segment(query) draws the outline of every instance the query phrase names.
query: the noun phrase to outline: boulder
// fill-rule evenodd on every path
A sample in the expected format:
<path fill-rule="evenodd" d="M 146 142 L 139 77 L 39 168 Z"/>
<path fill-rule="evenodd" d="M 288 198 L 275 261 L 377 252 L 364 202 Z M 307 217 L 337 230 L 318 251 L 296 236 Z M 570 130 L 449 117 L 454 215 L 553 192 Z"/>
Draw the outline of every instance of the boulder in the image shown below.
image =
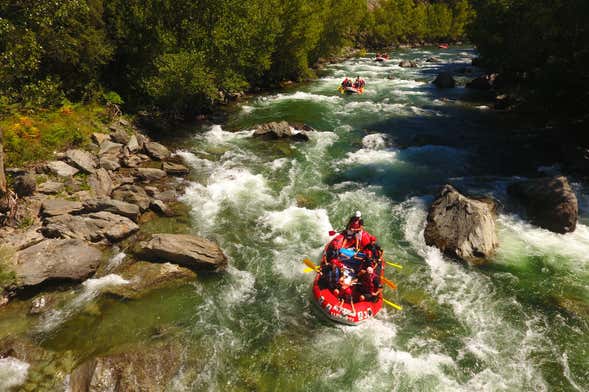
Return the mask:
<path fill-rule="evenodd" d="M 64 184 L 62 182 L 50 181 L 46 181 L 38 186 L 36 190 L 40 193 L 47 194 L 57 194 L 63 191 L 65 188 Z"/>
<path fill-rule="evenodd" d="M 146 153 L 152 158 L 158 160 L 163 160 L 168 158 L 171 154 L 169 150 L 166 147 L 159 143 L 153 142 L 146 142 L 144 146 Z"/>
<path fill-rule="evenodd" d="M 496 74 L 492 74 L 490 75 L 484 75 L 476 78 L 466 84 L 466 88 L 474 89 L 479 90 L 490 90 L 493 86 Z"/>
<path fill-rule="evenodd" d="M 137 177 L 146 182 L 156 181 L 157 180 L 161 179 L 167 175 L 165 171 L 160 169 L 152 168 L 140 168 L 138 169 L 137 170 Z"/>
<path fill-rule="evenodd" d="M 440 63 L 443 61 L 440 58 L 433 56 L 428 58 L 427 57 L 426 62 L 431 63 Z"/>
<path fill-rule="evenodd" d="M 75 167 L 81 170 L 86 173 L 94 173 L 97 166 L 93 155 L 86 151 L 78 149 L 70 150 L 66 151 L 66 156 L 69 162 Z"/>
<path fill-rule="evenodd" d="M 96 132 L 92 134 L 92 138 L 95 143 L 99 146 L 105 141 L 110 140 L 110 135 L 102 133 L 98 133 Z"/>
<path fill-rule="evenodd" d="M 163 201 L 156 199 L 151 201 L 150 205 L 150 209 L 160 215 L 169 216 L 173 216 L 173 213 L 167 206 Z"/>
<path fill-rule="evenodd" d="M 285 121 L 273 122 L 258 125 L 255 130 L 253 136 L 256 137 L 273 140 L 278 139 L 291 139 L 295 141 L 308 141 L 309 137 L 307 132 L 305 129 L 292 127 L 289 123 Z"/>
<path fill-rule="evenodd" d="M 102 252 L 96 248 L 79 239 L 48 239 L 16 253 L 14 269 L 18 284 L 22 286 L 34 286 L 49 280 L 60 280 L 83 281 L 92 275 L 98 267 L 102 259 Z"/>
<path fill-rule="evenodd" d="M 53 238 L 77 238 L 92 242 L 106 242 L 104 241 L 116 242 L 124 239 L 139 230 L 137 224 L 125 217 L 104 211 L 80 215 L 63 215 L 47 218 L 45 221 L 45 225 L 41 230 L 46 237 Z"/>
<path fill-rule="evenodd" d="M 130 136 L 124 129 L 116 127 L 114 130 L 110 135 L 112 141 L 116 143 L 121 143 L 119 144 L 126 145 L 130 140 Z M 112 126 L 110 130 L 113 130 Z"/>
<path fill-rule="evenodd" d="M 575 231 L 578 218 L 578 202 L 575 193 L 573 192 L 567 179 L 561 175 L 557 177 L 536 179 L 518 182 L 513 184 L 508 187 L 508 193 L 516 198 L 524 204 L 527 213 L 532 223 L 541 227 L 557 233 L 566 233 Z"/>
<path fill-rule="evenodd" d="M 143 154 L 132 154 L 125 156 L 123 159 L 123 165 L 128 168 L 136 168 L 143 164 L 144 163 L 150 161 L 149 157 Z"/>
<path fill-rule="evenodd" d="M 415 61 L 409 60 L 403 60 L 399 63 L 399 67 L 408 68 L 414 68 L 418 67 L 417 63 Z"/>
<path fill-rule="evenodd" d="M 141 212 L 139 207 L 136 205 L 128 203 L 123 201 L 106 198 L 99 198 L 97 199 L 92 199 L 86 200 L 83 204 L 84 212 L 94 212 L 105 211 L 126 217 L 137 223 Z"/>
<path fill-rule="evenodd" d="M 185 175 L 189 173 L 189 169 L 185 166 L 181 164 L 170 162 L 164 162 L 163 165 L 163 169 L 167 174 L 176 176 L 180 176 Z"/>
<path fill-rule="evenodd" d="M 135 153 L 139 151 L 140 149 L 140 147 L 136 136 L 134 135 L 132 135 L 127 143 L 127 148 L 129 152 Z"/>
<path fill-rule="evenodd" d="M 38 243 L 45 239 L 40 232 L 40 225 L 35 225 L 23 231 L 22 230 L 10 227 L 6 227 L 0 230 L 0 248 L 3 246 L 7 246 L 17 251 L 25 249 Z"/>
<path fill-rule="evenodd" d="M 128 299 L 138 299 L 149 293 L 150 291 L 167 287 L 176 286 L 183 283 L 196 280 L 196 273 L 186 268 L 170 263 L 155 263 L 140 261 L 129 265 L 122 270 L 116 273 L 131 283 L 124 285 L 117 285 L 108 287 L 102 292 Z"/>
<path fill-rule="evenodd" d="M 115 143 L 110 141 L 111 140 L 107 140 L 100 144 L 99 156 L 101 157 L 105 155 L 113 156 L 117 156 L 121 153 L 123 145 L 119 143 Z"/>
<path fill-rule="evenodd" d="M 79 170 L 61 161 L 50 161 L 45 166 L 47 171 L 51 173 L 60 177 L 70 177 L 78 173 Z"/>
<path fill-rule="evenodd" d="M 107 154 L 100 157 L 99 162 L 99 166 L 105 170 L 114 171 L 118 170 L 121 166 L 119 160 L 119 158 L 115 155 L 111 155 Z"/>
<path fill-rule="evenodd" d="M 148 260 L 160 262 L 169 262 L 180 265 L 193 270 L 212 270 L 216 271 L 224 269 L 227 264 L 227 259 L 217 244 L 208 240 L 197 236 L 186 234 L 154 234 L 151 239 L 140 243 L 136 250 L 136 254 L 140 257 Z"/>
<path fill-rule="evenodd" d="M 88 183 L 91 189 L 97 197 L 108 197 L 112 193 L 113 187 L 113 182 L 108 172 L 103 168 L 99 168 L 92 174 L 88 178 Z"/>
<path fill-rule="evenodd" d="M 135 185 L 122 185 L 113 191 L 112 196 L 113 199 L 118 200 L 137 205 L 142 211 L 148 210 L 150 203 L 150 199 L 149 197 L 143 188 Z"/>
<path fill-rule="evenodd" d="M 83 206 L 81 202 L 76 201 L 72 201 L 61 199 L 48 199 L 43 201 L 41 208 L 41 214 L 45 217 L 52 217 L 66 214 L 70 214 L 79 212 L 83 211 Z"/>
<path fill-rule="evenodd" d="M 13 181 L 13 188 L 15 192 L 19 197 L 30 196 L 35 192 L 36 188 L 36 180 L 34 176 L 30 173 L 26 173 L 15 177 Z"/>
<path fill-rule="evenodd" d="M 463 195 L 450 185 L 445 185 L 430 208 L 427 218 L 427 223 L 424 234 L 426 245 L 435 246 L 445 253 L 471 263 L 478 264 L 493 254 L 498 244 L 495 225 L 494 211 L 495 207 L 494 203 L 472 199 Z"/>
<path fill-rule="evenodd" d="M 437 87 L 440 88 L 454 88 L 456 84 L 456 83 L 452 75 L 448 72 L 443 72 L 439 74 L 438 75 L 432 83 Z"/>

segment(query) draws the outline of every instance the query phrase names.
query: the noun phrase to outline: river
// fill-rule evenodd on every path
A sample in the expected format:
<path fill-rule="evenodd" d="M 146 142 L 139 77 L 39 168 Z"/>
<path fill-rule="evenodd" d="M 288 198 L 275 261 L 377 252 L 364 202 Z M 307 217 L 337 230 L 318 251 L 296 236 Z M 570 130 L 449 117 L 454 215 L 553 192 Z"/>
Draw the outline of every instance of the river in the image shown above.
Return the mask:
<path fill-rule="evenodd" d="M 217 276 L 202 276 L 192 284 L 171 290 L 161 290 L 138 301 L 99 299 L 93 288 L 118 277 L 111 274 L 85 285 L 65 313 L 52 320 L 43 317 L 32 326 L 45 349 L 78 360 L 121 351 L 128 347 L 153 344 L 153 329 L 166 330 L 166 338 L 181 343 L 182 365 L 170 384 L 169 391 L 581 391 L 589 388 L 589 191 L 581 181 L 569 176 L 579 198 L 581 217 L 576 232 L 561 236 L 533 226 L 517 215 L 506 193 L 506 186 L 520 178 L 561 171 L 558 166 L 551 166 L 541 148 L 514 143 L 511 135 L 525 133 L 525 122 L 490 108 L 484 95 L 461 88 L 438 90 L 429 83 L 441 69 L 468 72 L 459 79 L 461 83 L 477 73 L 469 64 L 475 53 L 468 48 L 442 49 L 416 49 L 394 52 L 390 61 L 381 64 L 364 57 L 326 66 L 318 80 L 240 102 L 225 123 L 198 128 L 180 142 L 182 156 L 192 169 L 191 182 L 181 199 L 190 207 L 190 224 L 181 227 L 169 226 L 169 231 L 187 231 L 217 240 L 230 259 L 229 271 Z M 356 327 L 336 325 L 322 317 L 310 300 L 312 274 L 304 272 L 303 257 L 318 258 L 331 229 L 340 229 L 355 210 L 362 211 L 366 229 L 378 237 L 388 259 L 404 266 L 402 270 L 387 268 L 386 275 L 398 285 L 398 292 L 386 291 L 386 297 L 404 307 L 403 311 L 384 308 L 375 319 Z M 451 183 L 464 192 L 495 197 L 505 207 L 498 213 L 499 250 L 487 266 L 472 267 L 447 259 L 436 249 L 425 245 L 423 234 L 428 207 L 442 184 Z M 267 142 L 251 138 L 253 124 L 283 120 L 306 123 L 316 129 L 308 143 Z M 335 90 L 344 76 L 366 78 L 366 94 L 343 97 Z M 423 63 L 419 68 L 399 68 L 400 59 L 424 60 L 435 54 L 443 63 Z M 100 301 L 100 311 L 92 311 L 91 304 Z M 15 325 L 28 325 L 19 318 Z"/>

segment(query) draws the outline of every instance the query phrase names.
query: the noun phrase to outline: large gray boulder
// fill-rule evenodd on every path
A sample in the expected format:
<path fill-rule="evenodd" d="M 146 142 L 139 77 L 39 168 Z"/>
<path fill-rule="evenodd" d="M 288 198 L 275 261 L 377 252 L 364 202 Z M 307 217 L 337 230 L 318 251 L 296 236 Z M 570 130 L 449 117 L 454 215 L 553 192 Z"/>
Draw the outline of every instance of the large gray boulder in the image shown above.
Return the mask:
<path fill-rule="evenodd" d="M 36 190 L 40 193 L 47 194 L 56 194 L 61 192 L 65 189 L 65 185 L 61 182 L 53 181 L 46 181 L 38 186 Z"/>
<path fill-rule="evenodd" d="M 46 164 L 46 169 L 48 172 L 60 177 L 70 177 L 78 173 L 79 170 L 61 161 L 51 161 Z"/>
<path fill-rule="evenodd" d="M 100 145 L 99 156 L 109 155 L 110 156 L 117 156 L 121 153 L 123 145 L 119 143 L 115 143 L 109 140 L 104 140 Z"/>
<path fill-rule="evenodd" d="M 164 162 L 163 165 L 163 169 L 167 174 L 176 176 L 180 176 L 185 175 L 189 173 L 189 171 L 188 167 L 184 166 L 184 165 L 172 162 Z"/>
<path fill-rule="evenodd" d="M 567 179 L 562 176 L 550 178 L 543 178 L 524 181 L 513 184 L 508 187 L 508 192 L 524 204 L 528 215 L 532 223 L 536 225 L 557 233 L 567 233 L 575 230 L 578 219 L 578 201 L 574 192 L 573 192 Z"/>
<path fill-rule="evenodd" d="M 155 168 L 138 168 L 137 171 L 137 177 L 146 182 L 156 181 L 161 179 L 167 176 L 166 172 L 163 170 Z"/>
<path fill-rule="evenodd" d="M 113 182 L 107 170 L 103 168 L 99 168 L 92 174 L 88 178 L 88 183 L 91 189 L 97 197 L 108 197 L 112 193 L 113 187 Z"/>
<path fill-rule="evenodd" d="M 418 67 L 418 65 L 415 61 L 409 60 L 403 60 L 399 63 L 399 67 L 408 68 L 414 68 Z"/>
<path fill-rule="evenodd" d="M 106 198 L 99 198 L 97 199 L 92 199 L 88 200 L 83 203 L 84 212 L 94 212 L 105 211 L 126 217 L 137 223 L 141 212 L 139 206 L 122 201 Z"/>
<path fill-rule="evenodd" d="M 427 216 L 427 223 L 424 234 L 426 245 L 435 246 L 446 254 L 474 264 L 479 264 L 493 254 L 498 244 L 496 232 L 494 211 L 495 207 L 494 202 L 476 200 L 463 195 L 450 185 L 445 185 L 432 205 Z"/>
<path fill-rule="evenodd" d="M 18 284 L 22 286 L 34 286 L 49 280 L 61 280 L 82 281 L 91 276 L 97 269 L 102 259 L 102 254 L 100 250 L 78 239 L 48 239 L 16 253 L 14 269 Z"/>
<path fill-rule="evenodd" d="M 47 217 L 51 217 L 56 216 L 75 213 L 83 211 L 83 206 L 81 202 L 76 201 L 72 201 L 61 199 L 48 199 L 43 201 L 41 208 L 41 212 L 43 216 Z"/>
<path fill-rule="evenodd" d="M 106 154 L 106 155 L 101 156 L 99 160 L 99 166 L 104 169 L 107 170 L 114 171 L 118 170 L 121 166 L 120 164 L 120 160 L 117 156 L 113 154 L 113 155 Z"/>
<path fill-rule="evenodd" d="M 432 83 L 437 87 L 440 88 L 454 88 L 456 84 L 456 83 L 452 75 L 448 72 L 441 72 Z"/>
<path fill-rule="evenodd" d="M 142 187 L 134 185 L 127 184 L 119 187 L 112 192 L 112 199 L 118 200 L 137 205 L 142 211 L 148 210 L 150 203 L 150 198 Z"/>
<path fill-rule="evenodd" d="M 66 151 L 66 156 L 68 160 L 72 165 L 86 173 L 94 173 L 97 165 L 94 156 L 88 152 L 83 150 L 76 149 Z"/>
<path fill-rule="evenodd" d="M 171 154 L 169 150 L 166 147 L 159 143 L 153 142 L 146 142 L 144 146 L 146 153 L 152 158 L 158 160 L 163 160 L 168 158 Z"/>
<path fill-rule="evenodd" d="M 152 238 L 139 244 L 136 250 L 136 254 L 140 257 L 148 260 L 160 262 L 171 262 L 188 268 L 194 270 L 212 270 L 217 271 L 225 268 L 227 264 L 227 258 L 217 244 L 208 240 L 197 236 L 185 234 L 154 234 Z"/>
<path fill-rule="evenodd" d="M 80 215 L 63 215 L 47 218 L 45 221 L 45 225 L 41 230 L 46 237 L 55 238 L 77 238 L 92 242 L 117 242 L 122 240 L 139 230 L 139 226 L 129 219 L 123 216 L 104 211 Z"/>
<path fill-rule="evenodd" d="M 255 137 L 273 140 L 280 139 L 290 139 L 296 141 L 308 141 L 309 137 L 307 131 L 308 127 L 294 127 L 284 120 L 280 122 L 272 122 L 259 125 L 255 128 L 253 135 Z"/>

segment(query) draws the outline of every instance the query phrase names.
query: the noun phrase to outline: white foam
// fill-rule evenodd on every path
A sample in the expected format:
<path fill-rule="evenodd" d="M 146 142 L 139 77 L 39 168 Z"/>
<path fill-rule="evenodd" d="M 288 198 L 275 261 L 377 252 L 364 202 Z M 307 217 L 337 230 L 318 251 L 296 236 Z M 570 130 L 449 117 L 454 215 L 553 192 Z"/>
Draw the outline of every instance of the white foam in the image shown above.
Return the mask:
<path fill-rule="evenodd" d="M 362 140 L 362 145 L 367 149 L 373 150 L 377 150 L 384 149 L 386 145 L 386 135 L 381 133 L 375 133 L 377 134 L 372 134 L 365 136 Z"/>
<path fill-rule="evenodd" d="M 231 279 L 226 286 L 223 294 L 224 302 L 230 305 L 237 305 L 245 303 L 249 303 L 254 302 L 257 291 L 255 288 L 256 277 L 251 272 L 239 270 L 232 266 L 229 266 L 227 271 L 231 277 Z"/>
<path fill-rule="evenodd" d="M 213 144 L 222 144 L 237 139 L 241 139 L 252 136 L 255 130 L 250 130 L 235 132 L 230 132 L 224 131 L 221 125 L 213 125 L 208 132 L 205 133 L 204 136 L 207 142 Z"/>
<path fill-rule="evenodd" d="M 66 320 L 85 305 L 97 297 L 105 287 L 128 284 L 130 282 L 118 275 L 114 274 L 110 274 L 100 278 L 88 279 L 82 283 L 82 290 L 76 297 L 62 308 L 50 312 L 45 315 L 41 321 L 39 328 L 42 331 L 49 331 L 55 328 Z"/>
<path fill-rule="evenodd" d="M 275 171 L 283 168 L 289 161 L 287 158 L 280 158 L 273 160 L 270 164 L 271 169 Z"/>
<path fill-rule="evenodd" d="M 386 163 L 392 165 L 396 160 L 397 155 L 397 151 L 389 150 L 376 150 L 363 148 L 355 152 L 347 153 L 347 157 L 341 161 L 342 164 L 351 165 L 362 165 L 379 164 Z"/>
<path fill-rule="evenodd" d="M 21 361 L 12 357 L 6 357 L 4 358 L 0 358 L 0 391 L 8 391 L 25 383 L 30 365 L 29 363 Z"/>
<path fill-rule="evenodd" d="M 259 220 L 270 228 L 270 236 L 275 244 L 282 247 L 290 245 L 297 247 L 312 240 L 314 246 L 320 245 L 326 243 L 329 239 L 328 231 L 333 230 L 326 209 L 309 209 L 295 206 L 291 206 L 283 210 L 268 212 Z M 304 242 L 302 236 L 306 237 Z"/>
<path fill-rule="evenodd" d="M 123 252 L 119 252 L 115 254 L 109 259 L 105 268 L 106 273 L 107 272 L 111 271 L 119 266 L 125 258 L 126 256 L 127 255 Z"/>
<path fill-rule="evenodd" d="M 213 170 L 206 184 L 192 183 L 186 190 L 181 200 L 192 206 L 194 215 L 204 220 L 210 225 L 214 224 L 215 219 L 223 205 L 229 205 L 234 208 L 239 208 L 242 214 L 248 211 L 258 214 L 262 211 L 260 206 L 273 204 L 273 197 L 267 185 L 266 179 L 260 174 L 254 174 L 244 168 L 238 167 L 232 168 L 229 163 Z"/>
<path fill-rule="evenodd" d="M 263 97 L 259 99 L 263 103 L 268 103 L 276 101 L 293 100 L 299 100 L 317 102 L 337 103 L 342 101 L 342 98 L 336 95 L 325 95 L 310 93 L 308 92 L 298 91 L 293 94 L 285 94 L 281 93 L 268 97 Z"/>
<path fill-rule="evenodd" d="M 204 168 L 211 169 L 214 165 L 214 163 L 206 159 L 202 159 L 197 157 L 194 153 L 184 150 L 179 150 L 174 154 L 181 157 L 185 163 L 193 168 L 198 169 Z"/>

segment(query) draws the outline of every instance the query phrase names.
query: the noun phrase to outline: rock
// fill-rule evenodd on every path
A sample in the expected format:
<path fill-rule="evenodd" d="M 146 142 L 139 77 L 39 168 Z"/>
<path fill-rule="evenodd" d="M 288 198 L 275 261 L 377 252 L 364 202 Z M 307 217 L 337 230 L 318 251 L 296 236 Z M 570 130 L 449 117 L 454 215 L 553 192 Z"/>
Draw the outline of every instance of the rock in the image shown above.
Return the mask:
<path fill-rule="evenodd" d="M 196 277 L 196 273 L 186 268 L 170 263 L 154 263 L 139 261 L 128 266 L 122 271 L 117 272 L 119 275 L 130 282 L 129 284 L 112 286 L 106 288 L 103 292 L 120 297 L 128 299 L 137 299 L 142 297 L 154 289 L 159 289 L 178 285 L 185 282 L 195 281 Z"/>
<path fill-rule="evenodd" d="M 99 146 L 105 141 L 111 140 L 110 139 L 110 135 L 102 133 L 98 133 L 96 132 L 92 134 L 92 140 L 98 144 Z"/>
<path fill-rule="evenodd" d="M 38 186 L 36 190 L 40 193 L 47 194 L 57 194 L 63 191 L 65 187 L 63 183 L 61 182 L 50 181 L 46 181 Z"/>
<path fill-rule="evenodd" d="M 102 259 L 101 251 L 79 239 L 48 239 L 16 253 L 16 261 L 14 268 L 18 284 L 22 286 L 34 286 L 49 280 L 62 280 L 83 281 L 92 275 L 98 267 Z"/>
<path fill-rule="evenodd" d="M 407 68 L 414 68 L 418 67 L 417 63 L 415 61 L 409 60 L 402 60 L 399 64 L 400 67 Z"/>
<path fill-rule="evenodd" d="M 82 190 L 74 193 L 71 195 L 79 201 L 82 202 L 92 199 L 96 197 L 92 192 L 86 190 Z"/>
<path fill-rule="evenodd" d="M 67 158 L 72 165 L 86 173 L 94 173 L 97 166 L 93 155 L 86 151 L 78 149 L 68 150 L 66 153 Z"/>
<path fill-rule="evenodd" d="M 41 208 L 41 212 L 44 217 L 52 217 L 66 214 L 70 214 L 79 212 L 83 211 L 83 206 L 81 202 L 76 201 L 72 201 L 61 199 L 48 199 L 43 201 Z"/>
<path fill-rule="evenodd" d="M 160 215 L 169 216 L 173 216 L 173 213 L 162 200 L 152 200 L 150 204 L 150 209 Z"/>
<path fill-rule="evenodd" d="M 453 77 L 450 73 L 446 72 L 441 72 L 432 83 L 437 87 L 440 88 L 454 88 L 456 84 L 456 83 Z"/>
<path fill-rule="evenodd" d="M 39 231 L 41 227 L 40 225 L 35 225 L 24 231 L 18 229 L 6 227 L 0 230 L 0 244 L 7 246 L 17 251 L 30 247 L 44 240 L 45 239 Z"/>
<path fill-rule="evenodd" d="M 152 168 L 140 168 L 138 169 L 137 170 L 137 177 L 146 182 L 156 181 L 157 180 L 161 179 L 167 175 L 165 171 L 160 169 Z"/>
<path fill-rule="evenodd" d="M 150 161 L 149 157 L 143 154 L 132 154 L 123 158 L 123 165 L 128 168 L 136 168 L 143 164 L 144 163 Z"/>
<path fill-rule="evenodd" d="M 113 182 L 108 172 L 104 168 L 100 168 L 88 177 L 88 183 L 90 187 L 94 193 L 97 197 L 108 197 L 112 193 L 113 187 Z"/>
<path fill-rule="evenodd" d="M 8 193 L 6 177 L 5 178 L 4 163 L 3 141 L 3 134 L 1 129 L 0 132 L 0 198 L 4 198 L 4 196 Z"/>
<path fill-rule="evenodd" d="M 104 211 L 80 215 L 63 215 L 47 218 L 45 221 L 45 225 L 41 230 L 46 237 L 55 238 L 77 238 L 93 242 L 102 242 L 106 241 L 115 242 L 119 241 L 129 236 L 139 230 L 137 224 L 125 217 Z"/>
<path fill-rule="evenodd" d="M 440 58 L 433 56 L 426 59 L 426 62 L 431 63 L 440 63 L 443 61 Z"/>
<path fill-rule="evenodd" d="M 476 78 L 466 84 L 466 88 L 474 89 L 479 90 L 490 90 L 493 86 L 494 81 L 496 76 L 495 74 L 490 74 L 492 75 L 484 75 Z"/>
<path fill-rule="evenodd" d="M 160 262 L 168 262 L 175 263 L 193 270 L 213 270 L 217 271 L 225 268 L 227 264 L 227 259 L 218 245 L 203 238 L 187 234 L 154 234 L 150 240 L 141 242 L 136 250 L 137 255 L 145 259 Z"/>
<path fill-rule="evenodd" d="M 29 173 L 25 173 L 25 174 L 15 177 L 13 181 L 13 188 L 15 192 L 19 197 L 30 196 L 35 192 L 36 188 L 36 180 L 34 176 Z"/>
<path fill-rule="evenodd" d="M 79 170 L 61 161 L 51 161 L 46 164 L 47 171 L 60 177 L 70 177 L 78 173 Z"/>
<path fill-rule="evenodd" d="M 429 210 L 424 236 L 427 245 L 438 247 L 443 253 L 459 258 L 468 262 L 478 264 L 493 254 L 498 244 L 496 233 L 494 215 L 494 204 L 465 197 L 450 185 L 445 185 Z"/>
<path fill-rule="evenodd" d="M 181 164 L 170 162 L 164 162 L 163 165 L 163 169 L 167 174 L 177 176 L 181 176 L 185 175 L 189 173 L 189 169 L 185 166 Z"/>
<path fill-rule="evenodd" d="M 138 186 L 134 185 L 123 185 L 118 188 L 114 190 L 112 194 L 112 198 L 118 200 L 137 205 L 143 211 L 147 210 L 150 204 L 150 200 L 147 194 L 144 189 Z"/>
<path fill-rule="evenodd" d="M 578 218 L 578 202 L 575 194 L 572 190 L 568 181 L 564 176 L 557 177 L 534 179 L 513 184 L 508 187 L 508 193 L 518 199 L 524 204 L 527 213 L 533 224 L 557 233 L 566 233 L 575 231 Z"/>
<path fill-rule="evenodd" d="M 119 143 L 114 143 L 109 140 L 107 140 L 100 144 L 99 156 L 101 157 L 105 155 L 114 156 L 118 156 L 121 152 L 123 145 Z"/>
<path fill-rule="evenodd" d="M 293 128 L 289 123 L 285 121 L 274 122 L 258 125 L 255 130 L 253 136 L 272 140 L 279 139 L 291 139 L 297 141 L 308 141 L 309 137 L 306 130 Z"/>
<path fill-rule="evenodd" d="M 154 159 L 159 160 L 163 160 L 167 158 L 171 155 L 170 151 L 164 146 L 161 144 L 154 142 L 147 142 L 144 147 L 148 155 Z"/>
<path fill-rule="evenodd" d="M 128 203 L 123 201 L 106 198 L 100 198 L 98 199 L 92 199 L 88 200 L 83 203 L 84 212 L 92 212 L 105 211 L 126 217 L 136 222 L 138 221 L 141 211 L 137 205 Z"/>
<path fill-rule="evenodd" d="M 130 137 L 128 133 L 123 129 L 117 127 L 114 130 L 110 135 L 112 141 L 116 143 L 121 143 L 119 144 L 125 145 L 130 142 Z M 113 130 L 112 126 L 110 130 Z"/>
<path fill-rule="evenodd" d="M 114 171 L 118 170 L 121 166 L 119 162 L 119 158 L 117 156 L 113 155 L 104 155 L 100 157 L 99 162 L 99 166 L 104 169 L 107 170 Z"/>
<path fill-rule="evenodd" d="M 57 299 L 53 296 L 43 294 L 34 298 L 31 302 L 31 306 L 28 313 L 31 315 L 38 315 L 44 313 L 55 305 Z"/>
<path fill-rule="evenodd" d="M 151 140 L 146 136 L 140 133 L 136 133 L 135 136 L 136 136 L 139 147 L 139 151 L 143 151 L 145 147 L 145 144 Z"/>
<path fill-rule="evenodd" d="M 134 135 L 132 135 L 129 140 L 126 146 L 129 151 L 135 153 L 139 151 L 140 149 L 140 147 L 136 136 Z"/>

